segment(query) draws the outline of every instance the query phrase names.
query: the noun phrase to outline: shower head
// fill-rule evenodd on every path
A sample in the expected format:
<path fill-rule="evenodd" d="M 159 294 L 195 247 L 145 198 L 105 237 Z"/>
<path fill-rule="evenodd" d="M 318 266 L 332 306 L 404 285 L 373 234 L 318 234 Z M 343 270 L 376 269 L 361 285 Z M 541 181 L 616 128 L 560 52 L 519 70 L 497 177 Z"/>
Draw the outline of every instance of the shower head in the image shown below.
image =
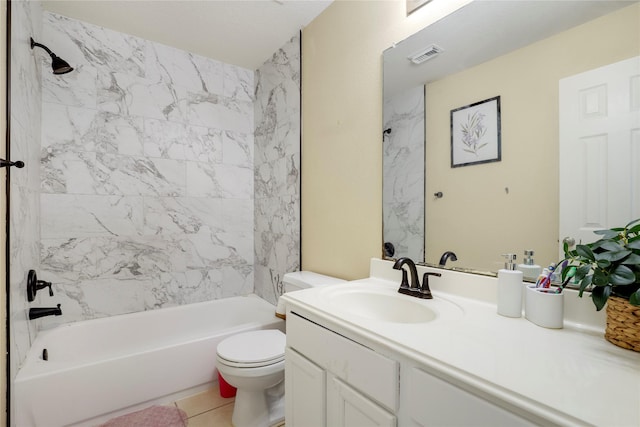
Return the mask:
<path fill-rule="evenodd" d="M 73 67 L 70 66 L 66 61 L 61 58 L 57 56 L 48 48 L 46 46 L 36 42 L 31 37 L 30 39 L 31 45 L 31 49 L 37 46 L 43 49 L 51 56 L 52 62 L 52 66 L 53 74 L 65 74 L 73 71 Z"/>
<path fill-rule="evenodd" d="M 51 54 L 52 60 L 52 65 L 53 73 L 56 74 L 65 74 L 69 72 L 73 71 L 73 67 L 72 67 L 64 60 L 60 58 L 53 54 Z"/>

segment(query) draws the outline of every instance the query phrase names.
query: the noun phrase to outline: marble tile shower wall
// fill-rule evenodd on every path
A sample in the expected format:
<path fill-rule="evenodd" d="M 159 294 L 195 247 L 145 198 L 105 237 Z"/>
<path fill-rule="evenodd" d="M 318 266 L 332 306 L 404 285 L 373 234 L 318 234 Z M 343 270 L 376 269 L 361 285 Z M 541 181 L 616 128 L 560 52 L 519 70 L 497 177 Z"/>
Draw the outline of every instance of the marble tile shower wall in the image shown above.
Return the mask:
<path fill-rule="evenodd" d="M 300 78 L 300 36 L 296 35 L 256 71 L 255 131 L 254 176 L 255 200 L 255 293 L 275 304 L 278 296 L 282 294 L 282 276 L 287 272 L 300 270 Z"/>
<path fill-rule="evenodd" d="M 253 192 L 254 72 L 45 11 L 43 15 L 43 33 L 48 45 L 76 68 L 74 72 L 61 76 L 43 73 L 41 172 L 41 275 L 56 284 L 56 302 L 62 303 L 63 317 L 49 319 L 48 324 L 107 316 L 254 292 Z"/>
<path fill-rule="evenodd" d="M 39 220 L 40 215 L 39 196 L 39 161 L 41 102 L 41 88 L 39 82 L 41 71 L 38 60 L 39 55 L 30 49 L 29 38 L 39 39 L 41 35 L 41 19 L 42 11 L 40 2 L 28 1 L 13 1 L 11 5 L 11 24 L 10 93 L 11 97 L 10 114 L 10 150 L 11 160 L 22 160 L 26 164 L 23 169 L 10 168 L 9 233 L 9 260 L 10 270 L 8 275 L 10 286 L 9 298 L 10 308 L 8 315 L 10 319 L 10 381 L 14 378 L 36 334 L 34 326 L 27 318 L 28 306 L 26 291 L 27 270 L 39 268 L 39 243 L 40 239 Z M 9 384 L 13 388 L 13 380 Z"/>

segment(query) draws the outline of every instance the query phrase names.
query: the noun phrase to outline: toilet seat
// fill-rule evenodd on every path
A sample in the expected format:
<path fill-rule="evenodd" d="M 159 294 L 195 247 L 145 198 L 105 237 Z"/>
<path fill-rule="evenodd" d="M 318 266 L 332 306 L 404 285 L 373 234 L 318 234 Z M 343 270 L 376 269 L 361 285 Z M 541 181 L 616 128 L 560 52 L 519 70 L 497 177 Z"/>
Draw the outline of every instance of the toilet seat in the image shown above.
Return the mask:
<path fill-rule="evenodd" d="M 217 359 L 222 363 L 228 366 L 244 368 L 253 368 L 271 365 L 278 363 L 284 360 L 284 354 L 286 343 L 286 335 L 279 330 L 257 330 L 234 335 L 225 339 L 217 345 Z"/>

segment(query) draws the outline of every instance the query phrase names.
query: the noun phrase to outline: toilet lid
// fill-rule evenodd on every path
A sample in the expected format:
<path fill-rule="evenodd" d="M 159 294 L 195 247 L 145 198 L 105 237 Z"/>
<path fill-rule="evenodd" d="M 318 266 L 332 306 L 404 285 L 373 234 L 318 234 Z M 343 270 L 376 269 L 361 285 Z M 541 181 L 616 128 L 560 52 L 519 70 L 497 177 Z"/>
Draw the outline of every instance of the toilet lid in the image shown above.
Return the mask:
<path fill-rule="evenodd" d="M 286 343 L 286 335 L 279 330 L 258 330 L 237 334 L 225 339 L 218 344 L 217 351 L 218 357 L 235 364 L 239 364 L 257 366 L 262 366 L 278 362 L 284 359 L 284 354 Z"/>

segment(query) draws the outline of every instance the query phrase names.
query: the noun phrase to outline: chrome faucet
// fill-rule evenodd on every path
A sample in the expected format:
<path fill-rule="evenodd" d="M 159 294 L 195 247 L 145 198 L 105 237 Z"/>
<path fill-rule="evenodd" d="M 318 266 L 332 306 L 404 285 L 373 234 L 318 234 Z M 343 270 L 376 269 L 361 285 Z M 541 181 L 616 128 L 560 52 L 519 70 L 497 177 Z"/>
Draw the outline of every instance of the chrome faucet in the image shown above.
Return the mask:
<path fill-rule="evenodd" d="M 398 292 L 404 294 L 424 299 L 432 299 L 433 297 L 429 287 L 429 283 L 428 282 L 429 276 L 435 276 L 440 277 L 441 273 L 434 273 L 428 272 L 423 274 L 423 282 L 422 287 L 420 284 L 415 263 L 409 258 L 404 257 L 398 259 L 393 266 L 394 269 L 402 271 L 402 280 Z M 411 275 L 411 284 L 410 286 L 407 277 L 407 272 L 403 267 L 405 264 L 409 266 L 409 271 Z"/>
<path fill-rule="evenodd" d="M 457 261 L 457 257 L 455 253 L 451 251 L 445 251 L 441 257 L 438 265 L 441 267 L 444 267 L 446 263 L 449 259 L 452 261 Z"/>

